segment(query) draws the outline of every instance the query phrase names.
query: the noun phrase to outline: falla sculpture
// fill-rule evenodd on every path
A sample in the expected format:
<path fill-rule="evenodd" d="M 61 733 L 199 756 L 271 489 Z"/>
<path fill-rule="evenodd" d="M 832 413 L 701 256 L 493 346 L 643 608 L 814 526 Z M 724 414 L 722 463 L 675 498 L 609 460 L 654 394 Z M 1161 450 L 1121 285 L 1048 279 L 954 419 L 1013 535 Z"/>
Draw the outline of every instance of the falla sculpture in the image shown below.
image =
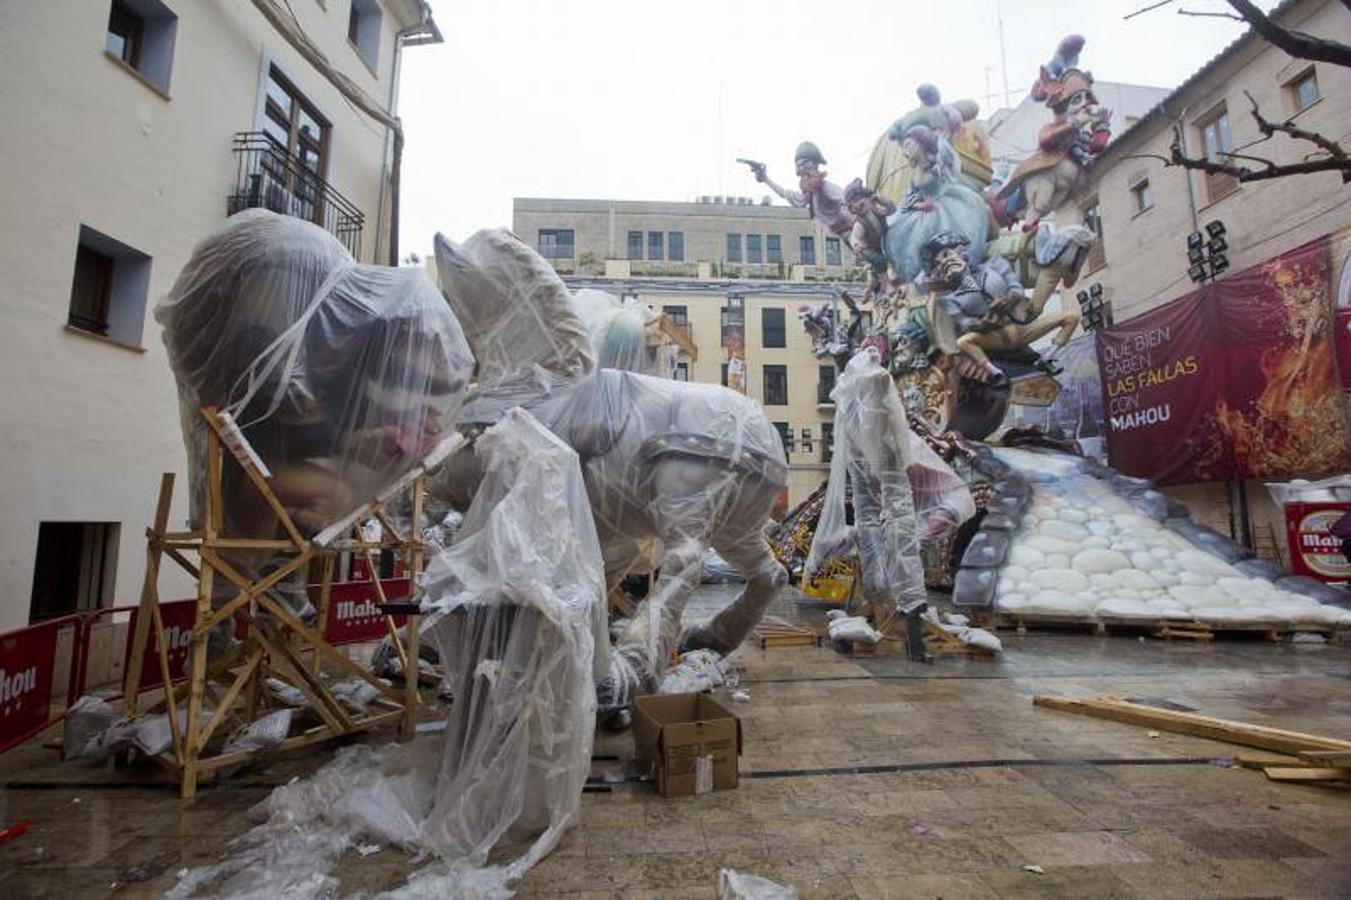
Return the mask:
<path fill-rule="evenodd" d="M 1080 317 L 1073 308 L 1046 313 L 1051 297 L 1073 286 L 1097 237 L 1068 206 L 1049 220 L 1081 184 L 1085 171 L 1110 140 L 1110 111 L 1096 101 L 1092 75 L 1079 64 L 1085 38 L 1072 34 L 1062 39 L 1033 82 L 1030 96 L 1046 106 L 1052 118 L 1038 132 L 1038 149 L 1001 183 L 994 182 L 987 131 L 974 100 L 944 101 L 938 87 L 926 83 L 916 90 L 920 105 L 898 117 L 880 136 L 863 175 L 842 188 L 826 177 L 824 156 L 816 144 L 805 140 L 794 153 L 798 190 L 781 187 L 768 176 L 766 163 L 744 160 L 758 181 L 810 215 L 829 233 L 846 237 L 866 280 L 860 303 L 841 293 L 849 314 L 835 305 L 802 313 L 820 355 L 843 363 L 862 346 L 874 347 L 892 375 L 912 417 L 920 417 L 928 428 L 982 440 L 999 427 L 1010 404 L 1048 406 L 1059 394 L 1057 353 L 1074 335 Z M 1039 353 L 1030 344 L 1053 332 L 1052 345 Z"/>

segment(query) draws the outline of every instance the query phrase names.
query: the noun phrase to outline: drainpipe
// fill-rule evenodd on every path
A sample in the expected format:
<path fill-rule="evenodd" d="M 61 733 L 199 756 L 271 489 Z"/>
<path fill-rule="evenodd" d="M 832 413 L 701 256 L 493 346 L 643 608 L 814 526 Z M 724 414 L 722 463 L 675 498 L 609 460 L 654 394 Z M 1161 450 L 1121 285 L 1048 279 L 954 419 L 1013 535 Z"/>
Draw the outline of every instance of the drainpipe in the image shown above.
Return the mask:
<path fill-rule="evenodd" d="M 387 151 L 383 175 L 387 173 L 390 192 L 390 231 L 388 253 L 390 266 L 400 265 L 399 252 L 399 220 L 401 169 L 404 140 L 402 128 L 391 129 L 392 145 Z M 415 25 L 400 29 L 395 35 L 393 63 L 387 108 L 391 115 L 395 115 L 401 72 L 401 56 L 407 40 L 411 38 L 424 38 L 414 44 L 440 42 L 441 36 L 424 5 L 422 21 Z M 383 223 L 385 188 L 385 180 L 382 176 L 379 203 L 379 217 L 377 223 L 377 236 Z"/>

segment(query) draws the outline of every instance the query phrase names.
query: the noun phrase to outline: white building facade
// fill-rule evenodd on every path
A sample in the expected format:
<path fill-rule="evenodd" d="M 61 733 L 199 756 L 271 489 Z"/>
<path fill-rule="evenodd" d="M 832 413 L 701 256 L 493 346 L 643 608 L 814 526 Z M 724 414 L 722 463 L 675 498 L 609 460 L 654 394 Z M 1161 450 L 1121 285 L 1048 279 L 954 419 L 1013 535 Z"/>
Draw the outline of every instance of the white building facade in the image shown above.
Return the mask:
<path fill-rule="evenodd" d="M 180 527 L 186 515 L 186 479 L 175 387 L 152 312 L 199 240 L 241 208 L 261 206 L 312 220 L 336 234 L 363 263 L 390 261 L 392 137 L 389 130 L 358 110 L 263 16 L 263 5 L 281 14 L 339 71 L 388 111 L 396 105 L 399 58 L 405 47 L 440 40 L 425 0 L 46 0 L 0 4 L 0 107 L 8 124 L 0 138 L 5 216 L 0 247 L 0 299 L 10 324 L 0 336 L 0 369 L 9 388 L 0 397 L 3 449 L 0 458 L 0 631 L 58 615 L 135 602 L 143 576 L 145 537 L 161 472 L 178 473 L 172 527 Z M 190 596 L 191 584 L 166 575 L 164 597 Z"/>

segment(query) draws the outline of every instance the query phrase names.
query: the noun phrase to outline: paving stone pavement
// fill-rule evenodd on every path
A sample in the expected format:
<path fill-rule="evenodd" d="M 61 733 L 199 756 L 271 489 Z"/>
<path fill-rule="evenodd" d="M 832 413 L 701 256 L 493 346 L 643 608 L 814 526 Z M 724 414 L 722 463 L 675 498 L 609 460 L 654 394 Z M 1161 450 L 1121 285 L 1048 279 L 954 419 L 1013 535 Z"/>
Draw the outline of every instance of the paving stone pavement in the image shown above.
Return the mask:
<path fill-rule="evenodd" d="M 999 661 L 944 659 L 922 666 L 885 647 L 876 657 L 851 659 L 827 648 L 741 649 L 746 703 L 721 698 L 741 716 L 746 743 L 737 790 L 663 801 L 643 782 L 599 784 L 582 798 L 582 823 L 518 885 L 520 897 L 713 898 L 722 866 L 796 886 L 804 898 L 1177 897 L 1351 897 L 1351 791 L 1337 787 L 1283 785 L 1215 761 L 1238 752 L 1234 746 L 1032 707 L 1033 694 L 1112 695 L 1178 703 L 1212 715 L 1351 739 L 1351 651 L 1341 647 L 1222 640 L 1202 645 L 1071 634 L 1002 635 L 1008 650 Z M 52 732 L 0 757 L 0 827 L 25 818 L 31 831 L 0 846 L 0 897 L 155 897 L 174 884 L 179 869 L 220 860 L 230 839 L 248 829 L 247 810 L 276 786 L 325 762 L 326 751 L 239 774 L 182 802 L 149 770 L 62 765 L 44 744 L 60 737 Z M 346 896 L 400 887 L 415 866 L 409 853 L 389 847 L 365 858 L 349 853 L 336 869 Z M 628 733 L 598 732 L 593 775 L 627 772 L 633 744 Z M 797 595 L 782 602 L 777 614 L 812 623 L 823 610 Z M 736 588 L 709 586 L 695 599 L 693 616 L 719 606 Z"/>

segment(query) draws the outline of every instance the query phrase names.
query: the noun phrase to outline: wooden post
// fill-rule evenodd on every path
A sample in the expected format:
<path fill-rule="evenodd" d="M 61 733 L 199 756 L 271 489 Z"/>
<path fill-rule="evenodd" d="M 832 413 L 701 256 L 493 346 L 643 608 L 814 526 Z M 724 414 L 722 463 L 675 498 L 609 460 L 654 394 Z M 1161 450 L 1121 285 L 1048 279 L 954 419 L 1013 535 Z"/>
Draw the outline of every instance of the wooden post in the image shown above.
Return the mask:
<path fill-rule="evenodd" d="M 408 627 L 408 639 L 406 643 L 407 664 L 405 668 L 406 689 L 405 712 L 402 724 L 402 735 L 405 740 L 411 740 L 416 736 L 417 713 L 420 702 L 419 675 L 420 615 L 410 614 L 407 619 Z M 422 565 L 422 530 L 424 477 L 420 474 L 411 484 L 412 497 L 411 522 L 407 538 L 409 549 L 410 596 L 420 600 L 418 584 Z"/>
<path fill-rule="evenodd" d="M 158 601 L 157 584 L 161 557 L 163 536 L 167 528 L 175 478 L 174 473 L 162 473 L 152 535 L 148 535 L 146 567 L 126 680 L 126 688 L 124 702 L 124 713 L 130 717 L 136 714 L 143 662 L 153 613 L 157 612 Z M 157 629 L 157 641 L 162 653 L 164 646 L 164 636 L 161 629 Z"/>
<path fill-rule="evenodd" d="M 198 771 L 197 761 L 201 753 L 201 714 L 206 677 L 209 632 L 195 632 L 192 638 L 187 705 L 186 739 L 183 756 L 181 795 L 184 799 L 191 799 L 196 793 Z M 218 536 L 223 527 L 222 450 L 220 435 L 213 429 L 207 435 L 207 490 L 204 541 L 209 541 Z M 214 570 L 204 554 L 200 568 L 197 597 L 195 623 L 204 621 L 210 616 Z M 214 409 L 205 410 L 209 421 L 214 421 Z"/>
<path fill-rule="evenodd" d="M 318 613 L 317 630 L 322 636 L 326 628 L 331 600 L 331 592 L 336 560 L 335 554 L 331 551 L 325 551 L 323 558 Z M 312 654 L 312 669 L 315 674 L 321 673 L 321 655 L 316 648 Z"/>

